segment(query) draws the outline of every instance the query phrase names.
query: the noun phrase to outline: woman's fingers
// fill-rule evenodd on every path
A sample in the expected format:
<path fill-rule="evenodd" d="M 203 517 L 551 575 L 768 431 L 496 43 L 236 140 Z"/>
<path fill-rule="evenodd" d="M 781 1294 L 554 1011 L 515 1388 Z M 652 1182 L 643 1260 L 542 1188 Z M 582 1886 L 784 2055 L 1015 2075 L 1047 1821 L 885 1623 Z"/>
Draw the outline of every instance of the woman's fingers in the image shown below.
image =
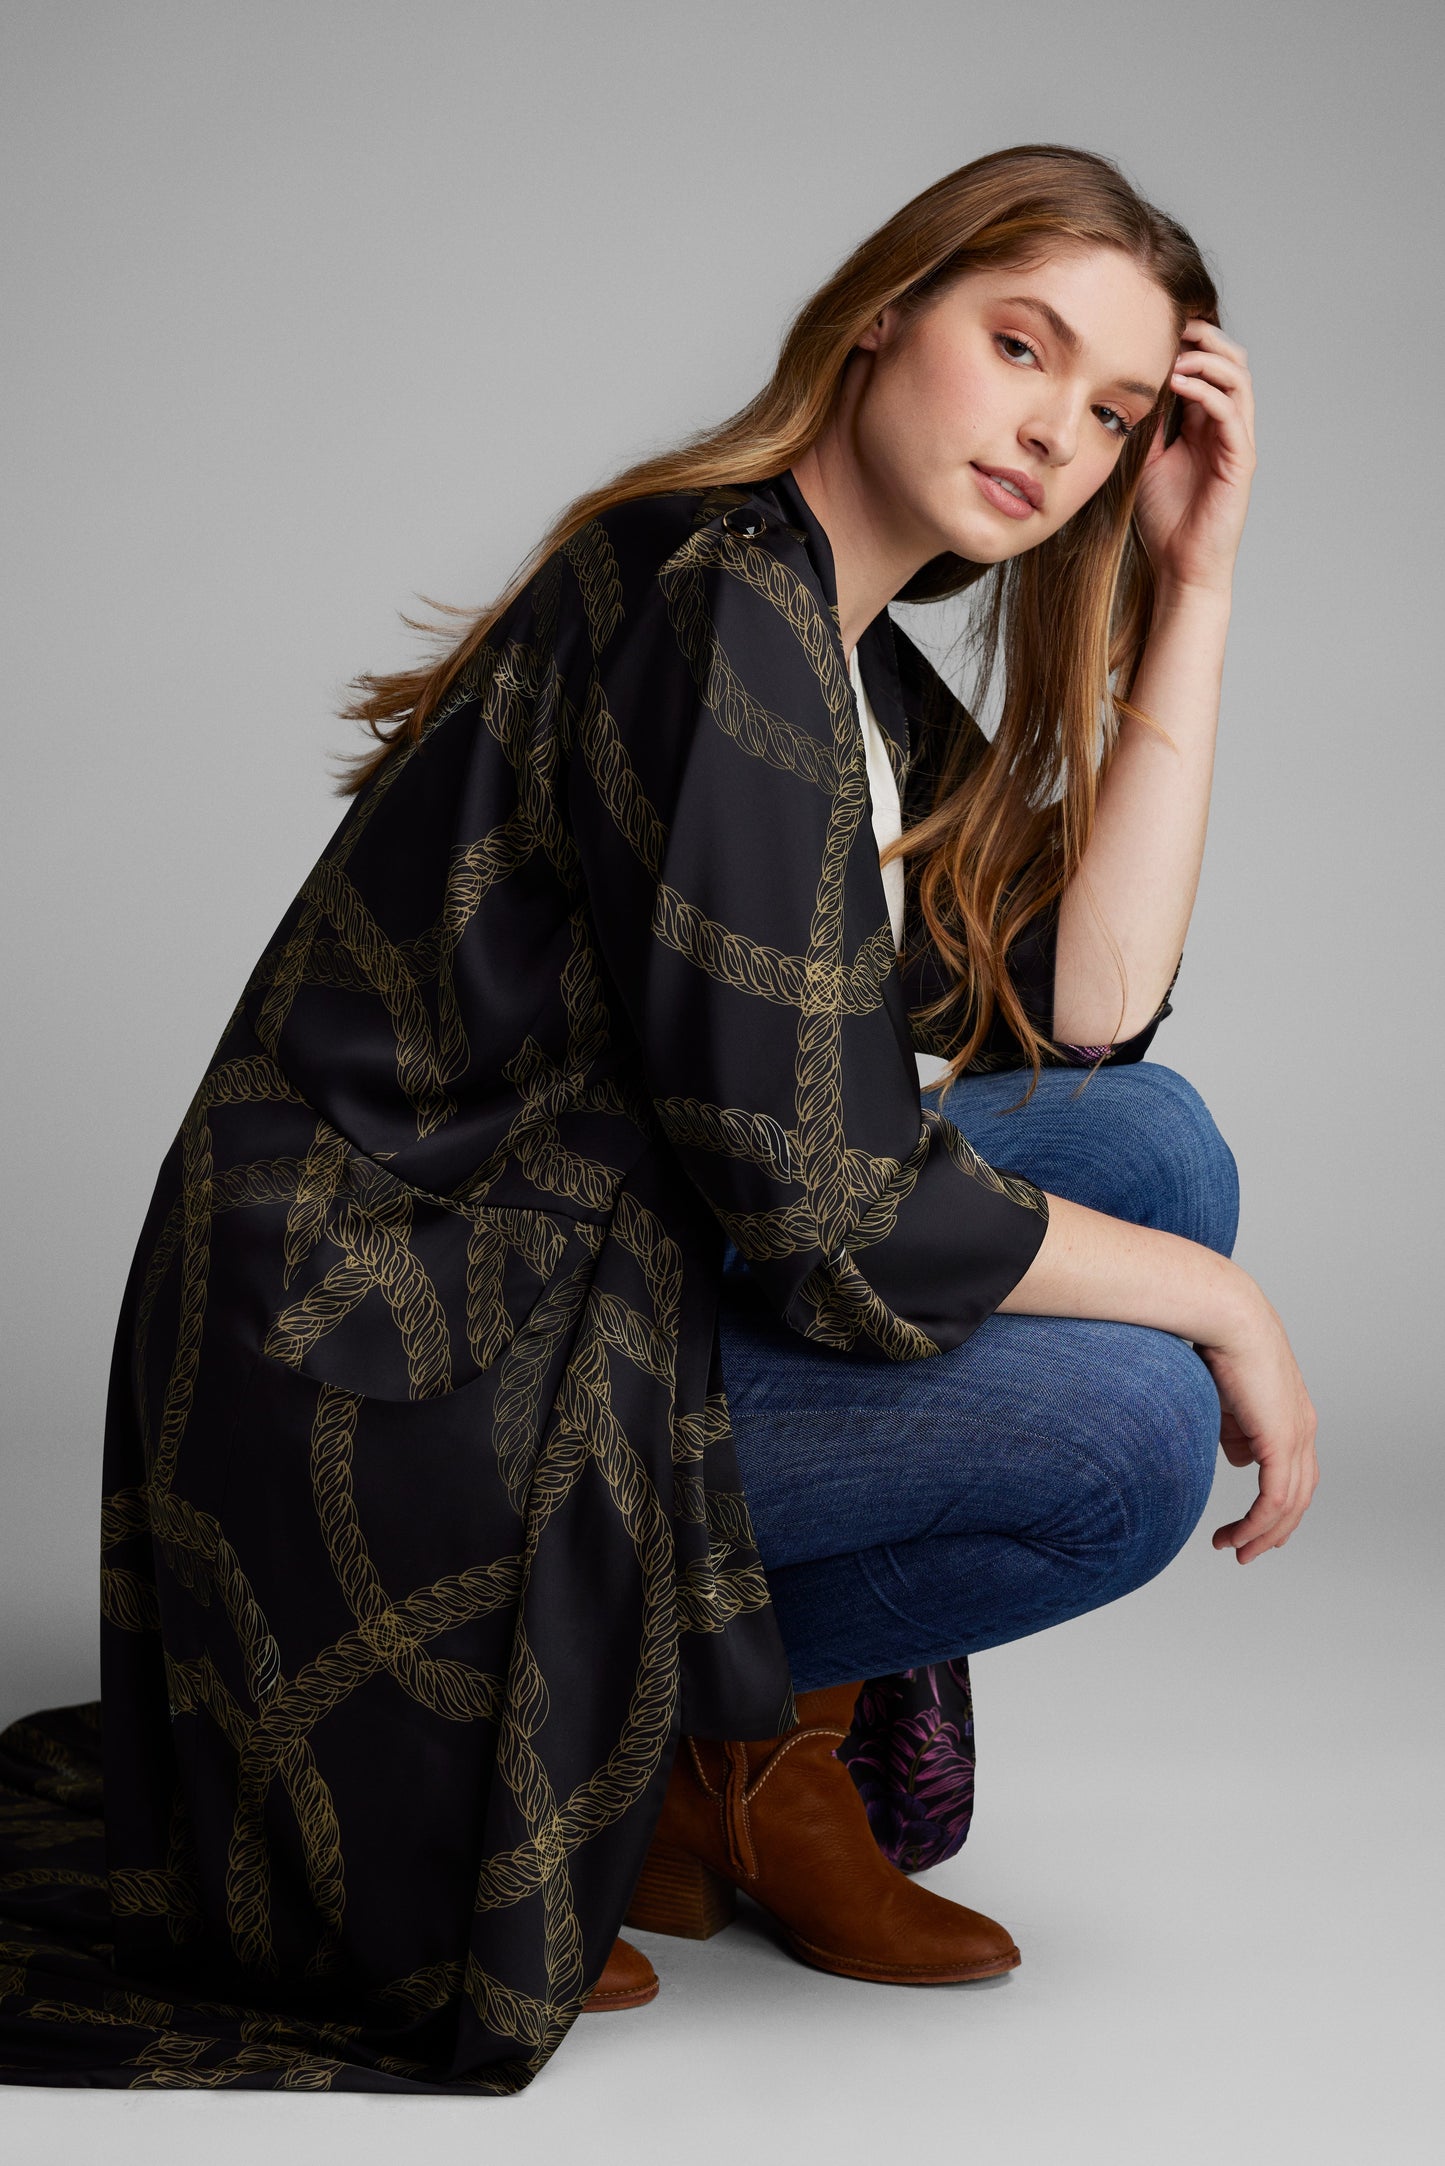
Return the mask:
<path fill-rule="evenodd" d="M 1197 1347 L 1213 1376 L 1221 1400 L 1220 1444 L 1232 1464 L 1258 1463 L 1258 1494 L 1242 1518 L 1215 1529 L 1212 1542 L 1216 1548 L 1232 1547 L 1240 1564 L 1287 1542 L 1308 1508 L 1319 1478 L 1315 1447 L 1317 1415 L 1276 1312 L 1266 1302 L 1234 1343 Z"/>
<path fill-rule="evenodd" d="M 1220 1444 L 1225 1456 L 1233 1466 L 1242 1467 L 1253 1463 L 1255 1455 L 1251 1440 L 1246 1436 L 1234 1414 L 1227 1408 L 1222 1410 L 1221 1419 Z"/>
<path fill-rule="evenodd" d="M 1199 369 L 1208 379 L 1227 386 L 1234 391 L 1252 443 L 1254 436 L 1255 416 L 1253 383 L 1248 368 L 1248 350 L 1240 343 L 1227 337 L 1218 326 L 1193 318 L 1186 321 L 1183 331 L 1181 349 L 1174 373 L 1188 375 L 1193 368 Z"/>
<path fill-rule="evenodd" d="M 1247 358 L 1246 347 L 1229 337 L 1220 326 L 1205 319 L 1188 318 L 1183 327 L 1183 335 L 1217 347 L 1228 352 L 1242 362 Z"/>
<path fill-rule="evenodd" d="M 1245 423 L 1248 435 L 1253 436 L 1254 410 L 1252 382 L 1247 370 L 1231 356 L 1197 350 L 1181 352 L 1173 366 L 1172 377 L 1177 390 L 1181 381 L 1209 382 L 1232 397 Z"/>
<path fill-rule="evenodd" d="M 1195 368 L 1232 387 L 1249 383 L 1249 373 L 1244 364 L 1228 354 L 1217 353 L 1205 348 L 1183 348 L 1178 353 L 1174 364 L 1175 370 Z"/>
<path fill-rule="evenodd" d="M 1215 1547 L 1233 1546 L 1241 1563 L 1273 1544 L 1276 1533 L 1288 1517 L 1292 1488 L 1290 1467 L 1285 1460 L 1268 1459 L 1261 1463 L 1258 1494 L 1243 1518 L 1216 1531 Z"/>
<path fill-rule="evenodd" d="M 1199 319 L 1189 319 L 1185 324 L 1182 335 L 1185 340 L 1193 341 L 1195 350 L 1226 356 L 1241 369 L 1246 369 L 1248 360 L 1247 350 L 1242 344 L 1229 338 L 1216 326 Z"/>
<path fill-rule="evenodd" d="M 1311 1501 L 1318 1482 L 1318 1469 L 1313 1447 L 1312 1434 L 1296 1451 L 1262 1458 L 1258 1496 L 1243 1518 L 1217 1529 L 1212 1541 L 1215 1548 L 1234 1547 L 1239 1563 L 1246 1563 L 1269 1549 L 1283 1546 L 1300 1522 Z"/>
<path fill-rule="evenodd" d="M 1175 377 L 1193 377 L 1211 382 L 1232 394 L 1252 422 L 1253 415 L 1252 379 L 1247 369 L 1231 357 L 1197 349 L 1182 351 L 1176 358 L 1172 372 Z"/>
<path fill-rule="evenodd" d="M 1189 403 L 1202 407 L 1219 425 L 1221 435 L 1235 455 L 1248 464 L 1253 461 L 1254 447 L 1251 430 L 1240 404 L 1232 395 L 1200 374 L 1185 372 L 1177 367 L 1171 378 L 1172 388 Z"/>

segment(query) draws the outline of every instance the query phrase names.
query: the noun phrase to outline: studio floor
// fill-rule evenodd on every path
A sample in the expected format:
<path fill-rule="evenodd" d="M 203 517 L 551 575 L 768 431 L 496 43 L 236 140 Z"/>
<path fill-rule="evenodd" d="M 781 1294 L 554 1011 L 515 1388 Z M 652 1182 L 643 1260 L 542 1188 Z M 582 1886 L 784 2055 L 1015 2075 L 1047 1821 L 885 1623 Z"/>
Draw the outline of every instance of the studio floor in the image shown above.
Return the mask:
<path fill-rule="evenodd" d="M 814 1974 L 787 1957 L 756 1909 L 706 1945 L 642 1936 L 664 1985 L 647 2009 L 582 2020 L 530 2090 L 509 2101 L 400 2100 L 363 2096 L 0 2090 L 0 2148 L 13 2160 L 246 2166 L 274 2146 L 296 2162 L 523 2162 L 844 2162 L 917 2157 L 1073 2166 L 1190 2166 L 1196 2161 L 1409 2166 L 1441 2157 L 1442 2116 L 1432 2070 L 1444 2013 L 1439 1803 L 1445 1767 L 1438 1717 L 1442 1600 L 1430 1546 L 1430 1470 L 1420 1461 L 1419 1511 L 1410 1511 L 1397 1457 L 1385 1498 L 1362 1445 L 1336 1459 L 1306 1525 L 1287 1550 L 1246 1569 L 1209 1549 L 1209 1529 L 1238 1509 L 1243 1477 L 1223 1469 L 1210 1515 L 1163 1577 L 1112 1609 L 975 1660 L 980 1791 L 968 1846 L 929 1883 L 1008 1922 L 1025 1959 L 1007 1979 L 915 1992 Z M 30 1697 L 12 1663 L 0 1714 L 95 1689 L 81 1659 L 67 1684 L 50 1651 Z"/>

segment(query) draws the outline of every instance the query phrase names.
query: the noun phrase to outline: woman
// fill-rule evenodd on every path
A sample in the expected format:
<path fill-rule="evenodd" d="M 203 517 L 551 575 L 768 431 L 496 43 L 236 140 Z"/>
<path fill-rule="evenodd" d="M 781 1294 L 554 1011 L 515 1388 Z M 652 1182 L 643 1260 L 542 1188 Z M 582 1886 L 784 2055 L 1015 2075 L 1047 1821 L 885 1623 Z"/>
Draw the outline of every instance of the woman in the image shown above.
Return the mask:
<path fill-rule="evenodd" d="M 377 750 L 352 764 L 349 810 L 252 974 L 159 1176 L 120 1315 L 106 1433 L 102 1656 L 103 1872 L 60 1868 L 71 1912 L 34 1908 L 12 1872 L 4 2063 L 13 2080 L 277 2084 L 509 2092 L 531 2080 L 579 2012 L 648 2000 L 658 1981 L 619 1924 L 707 1935 L 749 1887 L 808 1963 L 890 1983 L 986 1977 L 1019 1960 L 1006 1929 L 919 1886 L 886 1854 L 870 1697 L 958 1694 L 965 1655 L 1109 1601 L 1163 1567 L 1204 1507 L 1215 1445 L 1260 1469 L 1256 1502 L 1214 1538 L 1245 1563 L 1289 1539 L 1314 1490 L 1313 1412 L 1275 1310 L 1233 1263 L 1233 1161 L 1192 1090 L 1139 1060 L 1166 1009 L 1199 874 L 1229 587 L 1253 462 L 1250 384 L 1194 245 L 1102 159 L 1052 145 L 982 157 L 904 206 L 798 314 L 771 384 L 729 424 L 572 505 L 505 593 L 434 666 L 359 684 Z M 991 746 L 886 610 L 981 581 L 1007 682 Z M 0 1743 L 55 1858 L 89 1841 L 84 1708 L 15 1726 Z"/>

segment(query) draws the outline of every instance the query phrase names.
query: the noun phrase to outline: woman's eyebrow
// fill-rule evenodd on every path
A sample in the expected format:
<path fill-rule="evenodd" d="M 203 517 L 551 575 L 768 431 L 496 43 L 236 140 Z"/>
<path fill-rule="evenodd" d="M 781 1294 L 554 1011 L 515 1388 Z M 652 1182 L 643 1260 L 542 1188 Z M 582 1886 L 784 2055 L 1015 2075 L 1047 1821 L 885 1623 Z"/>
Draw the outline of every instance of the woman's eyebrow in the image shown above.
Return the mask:
<path fill-rule="evenodd" d="M 1043 317 L 1066 352 L 1073 356 L 1079 353 L 1082 342 L 1078 334 L 1050 303 L 1040 298 L 1026 295 L 1001 296 L 1001 305 L 1020 306 L 1032 309 Z M 1140 396 L 1152 405 L 1159 395 L 1159 389 L 1133 379 L 1116 379 L 1118 389 Z"/>

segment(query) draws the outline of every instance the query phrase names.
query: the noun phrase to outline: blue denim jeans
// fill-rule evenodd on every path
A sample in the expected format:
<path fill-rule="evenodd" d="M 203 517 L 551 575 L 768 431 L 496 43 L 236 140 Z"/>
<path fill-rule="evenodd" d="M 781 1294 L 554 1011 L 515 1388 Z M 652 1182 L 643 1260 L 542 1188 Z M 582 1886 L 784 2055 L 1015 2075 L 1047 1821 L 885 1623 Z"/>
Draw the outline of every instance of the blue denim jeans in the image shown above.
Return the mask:
<path fill-rule="evenodd" d="M 1134 1324 L 995 1313 L 962 1346 L 908 1362 L 845 1355 L 802 1338 L 766 1309 L 730 1247 L 720 1317 L 724 1379 L 748 1504 L 797 1691 L 895 1672 L 1012 1641 L 1100 1606 L 1146 1583 L 1176 1554 L 1201 1517 L 1211 1488 L 1221 1423 L 1218 1396 L 1207 1366 L 1183 1338 Z M 992 1165 L 1025 1173 L 1045 1190 L 1139 1224 L 1166 1229 L 1229 1254 L 1238 1223 L 1235 1159 L 1196 1090 L 1167 1066 L 1143 1062 L 1098 1070 L 1082 1087 L 1078 1069 L 1046 1069 L 1027 1107 L 1006 1111 L 1027 1086 L 1027 1070 L 966 1077 L 933 1099 Z"/>

